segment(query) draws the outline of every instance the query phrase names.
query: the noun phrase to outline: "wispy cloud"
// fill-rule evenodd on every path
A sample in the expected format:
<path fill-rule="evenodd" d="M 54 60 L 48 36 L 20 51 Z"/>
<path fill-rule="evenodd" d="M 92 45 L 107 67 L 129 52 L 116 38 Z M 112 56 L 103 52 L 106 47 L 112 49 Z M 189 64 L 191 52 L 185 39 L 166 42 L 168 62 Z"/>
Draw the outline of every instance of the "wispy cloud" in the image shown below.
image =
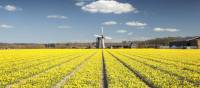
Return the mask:
<path fill-rule="evenodd" d="M 148 37 L 140 36 L 136 36 L 132 38 L 132 40 L 139 41 L 143 41 L 147 40 L 152 39 L 152 37 Z"/>
<path fill-rule="evenodd" d="M 109 13 L 120 14 L 125 13 L 137 11 L 135 10 L 137 9 L 130 4 L 128 3 L 122 3 L 115 0 L 98 0 L 96 1 L 95 1 L 83 6 L 82 7 L 81 9 L 88 12 L 95 13 Z"/>
<path fill-rule="evenodd" d="M 61 15 L 48 15 L 47 18 L 52 19 L 67 19 L 68 17 Z"/>
<path fill-rule="evenodd" d="M 175 32 L 180 31 L 178 29 L 174 28 L 163 28 L 157 27 L 153 29 L 155 30 L 153 31 L 160 32 Z"/>
<path fill-rule="evenodd" d="M 12 25 L 2 24 L 1 23 L 0 28 L 6 29 L 10 29 L 14 27 Z"/>
<path fill-rule="evenodd" d="M 128 31 L 126 30 L 118 30 L 115 32 L 120 33 L 126 33 Z"/>
<path fill-rule="evenodd" d="M 129 32 L 128 34 L 129 36 L 134 34 L 132 33 L 134 32 Z"/>
<path fill-rule="evenodd" d="M 126 22 L 126 25 L 132 27 L 143 27 L 147 26 L 147 23 L 143 23 L 138 21 L 129 21 L 131 22 Z"/>
<path fill-rule="evenodd" d="M 80 2 L 75 3 L 76 6 L 84 6 L 85 4 L 86 3 L 82 1 Z"/>
<path fill-rule="evenodd" d="M 59 29 L 68 29 L 72 27 L 65 25 L 64 25 L 62 26 L 58 26 Z"/>
<path fill-rule="evenodd" d="M 115 21 L 106 21 L 108 22 L 103 22 L 102 25 L 110 26 L 111 25 L 116 25 L 118 23 Z"/>
<path fill-rule="evenodd" d="M 22 8 L 20 8 L 14 5 L 8 5 L 4 6 L 0 6 L 0 9 L 3 9 L 10 12 L 21 11 L 22 11 Z"/>

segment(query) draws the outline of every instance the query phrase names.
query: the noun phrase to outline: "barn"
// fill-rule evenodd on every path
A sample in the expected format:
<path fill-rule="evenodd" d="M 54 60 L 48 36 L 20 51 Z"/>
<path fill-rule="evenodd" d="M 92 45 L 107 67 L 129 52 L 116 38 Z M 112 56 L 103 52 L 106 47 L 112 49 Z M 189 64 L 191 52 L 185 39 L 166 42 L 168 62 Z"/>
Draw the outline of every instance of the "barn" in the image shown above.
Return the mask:
<path fill-rule="evenodd" d="M 180 38 L 174 41 L 169 43 L 169 46 L 172 48 L 186 48 L 184 49 L 189 48 L 196 48 L 200 49 L 200 36 L 196 36 L 198 37 L 190 37 Z"/>

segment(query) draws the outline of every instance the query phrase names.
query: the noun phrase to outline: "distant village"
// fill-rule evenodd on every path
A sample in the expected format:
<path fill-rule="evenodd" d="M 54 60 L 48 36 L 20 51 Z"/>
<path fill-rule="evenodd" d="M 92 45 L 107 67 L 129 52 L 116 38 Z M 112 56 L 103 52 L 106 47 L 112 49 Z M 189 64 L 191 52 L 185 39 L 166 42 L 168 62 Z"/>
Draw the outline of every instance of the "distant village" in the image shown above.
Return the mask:
<path fill-rule="evenodd" d="M 142 41 L 124 41 L 116 43 L 114 43 L 110 42 L 110 43 L 105 41 L 104 49 L 105 48 L 111 48 L 115 49 L 120 48 L 156 48 L 165 49 L 169 48 L 178 49 L 200 49 L 200 37 L 198 36 L 194 36 L 196 37 L 173 37 L 159 38 Z M 79 48 L 85 49 L 89 49 L 100 48 L 98 44 L 98 41 L 94 42 L 88 43 L 53 43 L 45 44 L 27 43 L 0 43 L 0 49 L 47 49 L 45 48 L 54 49 L 81 49 Z"/>

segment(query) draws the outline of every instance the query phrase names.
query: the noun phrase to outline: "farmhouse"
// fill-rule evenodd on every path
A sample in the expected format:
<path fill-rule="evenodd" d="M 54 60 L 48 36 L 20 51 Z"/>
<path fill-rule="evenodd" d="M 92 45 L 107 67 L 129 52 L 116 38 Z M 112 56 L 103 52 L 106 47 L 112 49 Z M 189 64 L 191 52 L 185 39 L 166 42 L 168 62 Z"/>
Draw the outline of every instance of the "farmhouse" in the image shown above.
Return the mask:
<path fill-rule="evenodd" d="M 196 36 L 198 37 L 189 37 L 181 38 L 169 43 L 169 46 L 172 48 L 199 48 L 200 50 L 200 36 Z"/>

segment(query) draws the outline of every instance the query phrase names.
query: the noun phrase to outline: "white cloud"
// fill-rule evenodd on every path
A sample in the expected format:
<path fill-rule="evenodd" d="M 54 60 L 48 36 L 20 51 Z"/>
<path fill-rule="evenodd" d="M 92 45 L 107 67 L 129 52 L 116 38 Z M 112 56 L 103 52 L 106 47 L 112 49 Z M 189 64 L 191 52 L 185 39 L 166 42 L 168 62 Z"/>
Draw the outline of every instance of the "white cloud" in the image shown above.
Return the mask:
<path fill-rule="evenodd" d="M 128 31 L 126 30 L 118 30 L 115 32 L 120 33 L 126 33 Z"/>
<path fill-rule="evenodd" d="M 127 27 L 128 26 L 135 27 L 144 27 L 148 25 L 145 23 L 140 22 L 136 21 L 129 21 L 131 22 L 126 22 Z"/>
<path fill-rule="evenodd" d="M 159 32 L 176 32 L 180 30 L 173 28 L 162 28 L 156 27 L 158 28 L 154 28 L 154 31 Z"/>
<path fill-rule="evenodd" d="M 96 1 L 95 1 L 83 6 L 82 7 L 81 9 L 85 11 L 87 11 L 93 13 L 99 13 L 97 12 L 102 13 L 110 13 L 119 14 L 126 13 L 134 11 L 136 11 L 136 8 L 131 5 L 132 4 L 126 3 L 121 3 L 117 1 L 113 0 L 98 0 Z"/>
<path fill-rule="evenodd" d="M 58 26 L 59 29 L 68 29 L 72 27 L 68 26 L 64 25 L 66 26 Z"/>
<path fill-rule="evenodd" d="M 86 3 L 82 1 L 80 2 L 75 3 L 76 6 L 84 6 L 85 4 Z"/>
<path fill-rule="evenodd" d="M 0 7 L 1 8 L 2 8 L 7 11 L 11 12 L 18 11 L 22 11 L 22 8 L 17 7 L 13 5 L 6 5 L 5 7 L 1 6 Z"/>
<path fill-rule="evenodd" d="M 112 25 L 116 25 L 118 23 L 115 21 L 108 21 L 101 24 L 104 25 L 109 26 Z"/>
<path fill-rule="evenodd" d="M 6 7 L 5 5 L 5 9 L 8 11 L 16 11 L 18 9 L 16 7 L 11 5 L 7 5 Z"/>
<path fill-rule="evenodd" d="M 67 17 L 66 16 L 58 15 L 51 15 L 47 16 L 47 18 L 52 19 L 67 19 Z"/>
<path fill-rule="evenodd" d="M 128 34 L 129 36 L 134 34 L 132 33 L 134 32 L 129 32 Z"/>
<path fill-rule="evenodd" d="M 10 29 L 14 27 L 12 25 L 2 24 L 1 23 L 0 28 L 6 29 Z"/>

